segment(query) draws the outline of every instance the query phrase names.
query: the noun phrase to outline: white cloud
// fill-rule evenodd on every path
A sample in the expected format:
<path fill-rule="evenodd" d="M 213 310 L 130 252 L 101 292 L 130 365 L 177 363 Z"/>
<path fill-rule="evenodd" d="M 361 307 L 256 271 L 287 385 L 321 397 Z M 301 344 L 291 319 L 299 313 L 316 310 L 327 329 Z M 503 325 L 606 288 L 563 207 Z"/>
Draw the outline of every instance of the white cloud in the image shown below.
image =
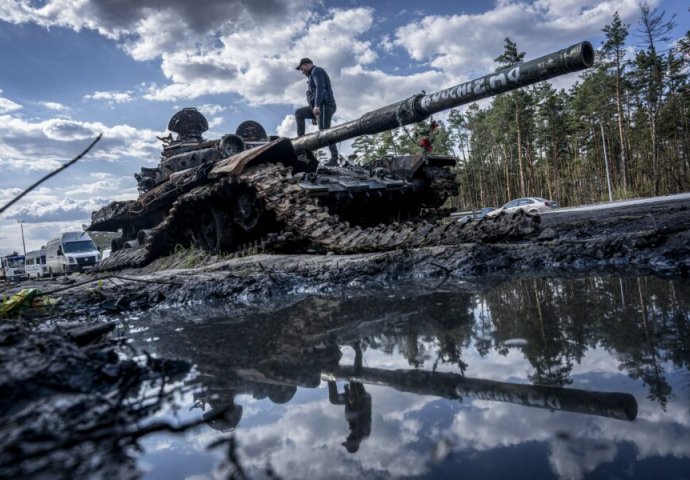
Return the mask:
<path fill-rule="evenodd" d="M 395 46 L 392 40 L 391 39 L 390 35 L 384 35 L 379 44 L 379 45 L 383 51 L 389 53 L 393 50 Z"/>
<path fill-rule="evenodd" d="M 53 0 L 38 8 L 25 1 L 0 9 L 0 18 L 17 23 L 30 21 L 45 26 L 59 25 L 74 29 L 89 28 L 118 41 L 131 56 L 138 60 L 160 59 L 161 71 L 169 83 L 149 86 L 142 98 L 160 101 L 190 100 L 205 95 L 235 94 L 251 106 L 278 104 L 302 105 L 304 96 L 304 78 L 294 71 L 297 58 L 308 56 L 328 71 L 334 85 L 338 107 L 334 123 L 353 119 L 367 111 L 404 98 L 415 92 L 438 90 L 495 69 L 494 58 L 502 51 L 504 37 L 511 37 L 532 58 L 599 33 L 617 10 L 625 21 L 638 14 L 639 8 L 634 0 L 611 0 L 603 3 L 572 0 L 500 1 L 492 9 L 480 14 L 424 15 L 399 28 L 392 37 L 386 33 L 379 39 L 371 38 L 376 12 L 374 8 L 365 7 L 311 11 L 312 2 L 269 0 L 259 2 L 208 0 L 199 8 L 181 0 L 166 2 L 164 6 L 155 0 L 122 2 Z M 433 67 L 422 73 L 393 75 L 376 66 L 380 51 L 389 53 L 397 47 L 413 60 Z M 132 100 L 132 92 L 99 92 L 84 97 L 124 103 Z M 300 24 L 285 22 L 285 18 L 301 18 Z"/>
<path fill-rule="evenodd" d="M 223 117 L 211 117 L 208 121 L 209 129 L 215 128 L 223 123 Z"/>
<path fill-rule="evenodd" d="M 286 115 L 283 119 L 277 128 L 277 135 L 289 138 L 295 136 L 296 128 L 296 124 L 295 120 L 294 115 Z M 307 133 L 314 129 L 311 127 L 310 122 L 307 122 Z"/>
<path fill-rule="evenodd" d="M 103 136 L 101 140 L 83 161 L 98 159 L 113 161 L 128 157 L 148 159 L 155 159 L 161 148 L 154 136 L 161 132 L 139 129 L 126 125 L 107 126 L 99 122 L 85 122 L 64 118 L 55 118 L 34 122 L 7 115 L 0 115 L 0 122 L 3 126 L 3 135 L 0 141 L 2 155 L 0 155 L 0 170 L 52 170 L 73 158 L 102 132 Z"/>
<path fill-rule="evenodd" d="M 39 106 L 40 105 L 50 110 L 61 112 L 69 111 L 69 107 L 57 102 L 43 101 L 45 102 L 39 102 Z"/>
<path fill-rule="evenodd" d="M 199 111 L 205 115 L 216 115 L 228 109 L 226 106 L 215 104 L 204 104 L 196 107 L 198 111 Z"/>
<path fill-rule="evenodd" d="M 24 202 L 18 207 L 14 208 L 13 213 L 6 218 L 15 219 L 22 219 L 30 223 L 77 220 L 77 221 L 90 218 L 91 212 L 100 206 L 91 199 L 79 200 L 68 196 L 66 191 L 64 197 L 47 200 L 39 200 L 31 202 Z"/>
<path fill-rule="evenodd" d="M 86 95 L 85 94 L 84 98 L 90 100 L 104 100 L 111 104 L 118 103 L 126 103 L 130 102 L 134 100 L 134 98 L 131 91 L 123 92 L 117 92 L 97 91 L 92 94 Z"/>
<path fill-rule="evenodd" d="M 4 97 L 0 96 L 0 114 L 4 113 L 8 113 L 19 110 L 23 108 L 22 106 Z M 0 89 L 0 94 L 1 96 L 4 90 Z"/>
<path fill-rule="evenodd" d="M 22 189 L 17 187 L 13 187 L 9 188 L 0 188 L 0 206 L 5 204 L 14 198 L 22 192 Z"/>
<path fill-rule="evenodd" d="M 162 72 L 172 83 L 154 88 L 144 97 L 153 100 L 174 100 L 182 98 L 194 98 L 207 94 L 238 93 L 249 105 L 260 105 L 276 103 L 296 103 L 304 97 L 304 78 L 295 71 L 294 67 L 298 59 L 308 54 L 320 65 L 325 67 L 333 77 L 337 78 L 341 69 L 348 65 L 373 62 L 377 56 L 369 42 L 358 38 L 372 26 L 373 9 L 360 8 L 350 10 L 332 10 L 323 18 L 304 15 L 306 28 L 301 32 L 290 23 L 263 25 L 241 30 L 233 30 L 219 35 L 216 42 L 185 49 L 179 48 L 162 54 Z"/>
<path fill-rule="evenodd" d="M 613 0 L 606 2 L 571 0 L 542 0 L 535 2 L 501 1 L 491 10 L 478 14 L 466 14 L 447 16 L 432 15 L 399 28 L 395 34 L 394 44 L 404 49 L 414 60 L 427 63 L 462 81 L 469 75 L 490 73 L 496 66 L 493 59 L 502 53 L 504 40 L 507 36 L 515 41 L 519 49 L 527 53 L 526 59 L 531 59 L 601 34 L 601 29 L 611 21 L 614 12 L 618 11 L 623 21 L 631 22 L 640 13 L 637 0 Z"/>

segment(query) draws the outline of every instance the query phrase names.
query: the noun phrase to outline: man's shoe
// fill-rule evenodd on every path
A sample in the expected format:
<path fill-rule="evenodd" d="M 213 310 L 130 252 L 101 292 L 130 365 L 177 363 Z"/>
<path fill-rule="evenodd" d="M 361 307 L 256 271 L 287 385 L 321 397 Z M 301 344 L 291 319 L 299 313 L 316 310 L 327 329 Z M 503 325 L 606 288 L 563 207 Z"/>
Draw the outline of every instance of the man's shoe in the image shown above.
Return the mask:
<path fill-rule="evenodd" d="M 325 164 L 324 162 L 324 166 L 331 166 L 331 167 L 340 165 L 339 164 L 337 158 L 330 158 Z"/>

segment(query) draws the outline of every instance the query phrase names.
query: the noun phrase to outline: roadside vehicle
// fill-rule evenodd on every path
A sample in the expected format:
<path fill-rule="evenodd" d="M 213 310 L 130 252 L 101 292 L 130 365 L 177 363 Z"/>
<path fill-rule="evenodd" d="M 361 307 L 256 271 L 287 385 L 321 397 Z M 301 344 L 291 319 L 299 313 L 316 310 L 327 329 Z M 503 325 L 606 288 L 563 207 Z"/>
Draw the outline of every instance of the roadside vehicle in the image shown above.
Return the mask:
<path fill-rule="evenodd" d="M 26 278 L 24 263 L 24 255 L 9 255 L 2 258 L 1 263 L 0 273 L 5 281 L 18 281 Z"/>
<path fill-rule="evenodd" d="M 46 250 L 45 248 L 28 252 L 27 253 L 25 259 L 25 271 L 28 278 L 40 278 L 48 275 L 48 268 L 46 264 Z"/>
<path fill-rule="evenodd" d="M 56 274 L 67 274 L 73 272 L 81 272 L 94 267 L 101 258 L 100 254 L 94 242 L 86 232 L 65 232 L 58 237 L 51 240 L 46 244 L 46 262 L 48 269 L 48 273 L 52 276 Z"/>
<path fill-rule="evenodd" d="M 557 202 L 539 197 L 524 197 L 512 200 L 501 207 L 486 214 L 489 217 L 493 217 L 503 211 L 509 212 L 513 212 L 517 210 L 524 210 L 530 213 L 540 213 L 558 207 Z"/>

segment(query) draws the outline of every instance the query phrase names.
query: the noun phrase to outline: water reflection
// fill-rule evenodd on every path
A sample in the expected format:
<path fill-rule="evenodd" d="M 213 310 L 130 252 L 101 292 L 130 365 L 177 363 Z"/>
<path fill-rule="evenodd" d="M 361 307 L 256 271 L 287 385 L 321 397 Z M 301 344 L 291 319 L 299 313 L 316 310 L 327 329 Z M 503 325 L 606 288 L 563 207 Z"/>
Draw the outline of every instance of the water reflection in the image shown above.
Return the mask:
<path fill-rule="evenodd" d="M 356 461 L 358 476 L 433 476 L 460 468 L 483 475 L 510 474 L 511 452 L 504 450 L 510 446 L 535 464 L 526 476 L 583 478 L 586 474 L 619 475 L 636 464 L 637 476 L 656 460 L 679 474 L 690 468 L 690 413 L 687 407 L 690 286 L 685 282 L 648 278 L 596 278 L 576 280 L 522 280 L 480 292 L 481 287 L 459 286 L 456 291 L 384 290 L 342 298 L 312 296 L 281 307 L 217 313 L 199 310 L 161 313 L 141 321 L 149 327 L 143 336 L 159 338 L 153 345 L 161 355 L 176 355 L 193 361 L 199 373 L 193 411 L 202 411 L 213 430 L 235 433 L 250 468 L 260 473 L 268 462 L 282 478 L 352 477 L 351 462 Z"/>
<path fill-rule="evenodd" d="M 342 444 L 350 453 L 356 452 L 359 448 L 361 442 L 371 434 L 371 422 L 372 408 L 371 395 L 367 393 L 362 382 L 355 377 L 363 375 L 362 358 L 362 350 L 358 341 L 352 345 L 355 352 L 355 362 L 350 375 L 342 375 L 349 381 L 344 387 L 343 393 L 339 393 L 334 374 L 329 376 L 328 381 L 329 400 L 332 405 L 345 405 L 345 417 L 349 425 L 350 433 Z"/>
<path fill-rule="evenodd" d="M 427 372 L 419 370 L 397 370 L 393 371 L 382 369 L 364 368 L 357 373 L 356 369 L 341 367 L 331 377 L 391 387 L 397 390 L 424 395 L 432 395 L 444 398 L 461 400 L 465 397 L 484 400 L 514 403 L 526 407 L 544 408 L 550 410 L 560 410 L 604 416 L 631 421 L 636 419 L 638 406 L 634 396 L 626 393 L 610 392 L 601 392 L 553 387 L 535 386 L 471 378 L 456 374 L 440 372 Z"/>
<path fill-rule="evenodd" d="M 619 368 L 634 378 L 640 378 L 649 388 L 649 397 L 664 406 L 671 391 L 664 373 L 663 363 L 670 360 L 677 367 L 688 368 L 688 316 L 690 297 L 687 284 L 647 277 L 631 279 L 611 278 L 590 278 L 582 280 L 562 282 L 552 281 L 519 281 L 491 292 L 484 297 L 496 338 L 524 337 L 530 340 L 523 350 L 535 370 L 528 378 L 536 384 L 561 386 L 571 382 L 569 376 L 575 363 L 579 362 L 587 349 L 600 345 L 615 354 L 620 363 Z"/>

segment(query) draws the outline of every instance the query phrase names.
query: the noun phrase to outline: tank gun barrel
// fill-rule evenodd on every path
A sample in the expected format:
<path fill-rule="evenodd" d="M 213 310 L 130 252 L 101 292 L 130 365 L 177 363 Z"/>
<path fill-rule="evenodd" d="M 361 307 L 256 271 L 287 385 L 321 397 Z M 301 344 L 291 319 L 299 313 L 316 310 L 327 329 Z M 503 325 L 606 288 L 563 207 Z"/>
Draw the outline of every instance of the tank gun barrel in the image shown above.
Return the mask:
<path fill-rule="evenodd" d="M 585 41 L 527 62 L 429 94 L 418 94 L 401 101 L 367 113 L 355 120 L 327 129 L 302 136 L 291 140 L 295 150 L 315 150 L 333 143 L 344 141 L 363 135 L 379 133 L 423 120 L 435 113 L 563 75 L 591 67 L 594 60 L 594 50 L 591 44 Z"/>
<path fill-rule="evenodd" d="M 449 399 L 461 399 L 465 397 L 477 399 L 512 403 L 524 406 L 610 417 L 622 420 L 632 421 L 636 419 L 638 407 L 635 397 L 628 393 L 587 391 L 576 389 L 519 384 L 472 378 L 448 372 L 430 372 L 418 370 L 390 370 L 366 367 L 358 368 L 347 366 L 339 366 L 329 372 L 324 372 L 323 379 L 328 380 L 336 379 L 390 387 L 400 391 L 424 395 L 433 395 Z"/>

